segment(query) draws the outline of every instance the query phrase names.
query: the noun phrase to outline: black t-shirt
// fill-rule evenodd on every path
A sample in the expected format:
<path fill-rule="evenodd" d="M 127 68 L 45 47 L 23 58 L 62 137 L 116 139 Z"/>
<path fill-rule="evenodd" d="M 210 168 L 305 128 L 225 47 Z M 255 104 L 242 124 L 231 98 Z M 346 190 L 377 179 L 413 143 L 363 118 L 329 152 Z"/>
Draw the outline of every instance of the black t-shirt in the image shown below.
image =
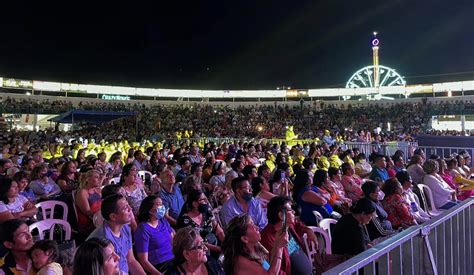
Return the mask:
<path fill-rule="evenodd" d="M 352 214 L 347 214 L 340 219 L 335 225 L 333 229 L 332 236 L 332 254 L 351 255 L 356 255 L 366 250 L 369 242 L 369 238 L 363 226 L 354 218 Z"/>

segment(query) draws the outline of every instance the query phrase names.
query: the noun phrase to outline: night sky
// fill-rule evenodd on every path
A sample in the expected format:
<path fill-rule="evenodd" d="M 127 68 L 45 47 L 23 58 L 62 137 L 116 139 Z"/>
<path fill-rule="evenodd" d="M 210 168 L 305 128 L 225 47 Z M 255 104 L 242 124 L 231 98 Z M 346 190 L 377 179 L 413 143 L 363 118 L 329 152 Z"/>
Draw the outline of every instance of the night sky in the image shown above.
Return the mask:
<path fill-rule="evenodd" d="M 300 89 L 331 87 L 342 87 L 356 69 L 372 63 L 370 43 L 372 31 L 377 30 L 381 41 L 380 64 L 394 68 L 406 78 L 408 84 L 453 80 L 474 79 L 474 1 L 438 0 L 399 1 L 345 0 L 295 0 L 179 1 L 130 1 L 105 4 L 83 1 L 63 1 L 54 5 L 43 1 L 9 1 L 16 4 L 2 3 L 0 21 L 0 76 L 28 79 L 94 84 L 165 88 L 216 89 L 273 89 L 279 86 L 289 86 Z"/>

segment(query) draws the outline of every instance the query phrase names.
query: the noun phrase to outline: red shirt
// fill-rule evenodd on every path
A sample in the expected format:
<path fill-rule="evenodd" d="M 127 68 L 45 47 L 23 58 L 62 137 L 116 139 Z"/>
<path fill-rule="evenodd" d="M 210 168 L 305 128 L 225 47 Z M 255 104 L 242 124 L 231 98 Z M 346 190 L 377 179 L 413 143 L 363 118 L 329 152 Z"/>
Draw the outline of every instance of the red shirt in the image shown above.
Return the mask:
<path fill-rule="evenodd" d="M 261 243 L 267 250 L 271 252 L 275 241 L 275 237 L 277 233 L 275 226 L 269 223 L 261 232 Z M 298 244 L 303 250 L 306 254 L 305 248 L 305 244 L 304 246 L 302 235 L 306 232 L 307 228 L 302 222 L 296 220 L 295 225 L 290 225 L 288 233 L 292 235 Z M 291 262 L 287 246 L 283 250 L 281 267 L 279 273 L 281 275 L 291 274 Z"/>

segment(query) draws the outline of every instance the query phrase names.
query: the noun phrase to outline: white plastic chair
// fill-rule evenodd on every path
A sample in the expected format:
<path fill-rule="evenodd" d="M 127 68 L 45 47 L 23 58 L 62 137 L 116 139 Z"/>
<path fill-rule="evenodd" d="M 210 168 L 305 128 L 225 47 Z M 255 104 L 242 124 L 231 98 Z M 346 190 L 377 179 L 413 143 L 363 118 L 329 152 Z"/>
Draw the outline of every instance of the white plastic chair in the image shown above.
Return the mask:
<path fill-rule="evenodd" d="M 111 178 L 108 182 L 108 185 L 113 184 L 118 184 L 120 181 L 120 177 L 113 177 L 115 178 Z"/>
<path fill-rule="evenodd" d="M 418 187 L 422 196 L 423 196 L 423 201 L 424 207 L 427 213 L 434 217 L 439 215 L 443 212 L 442 211 L 435 208 L 433 196 L 430 187 L 424 184 L 417 184 Z M 427 200 L 427 198 L 429 201 L 429 206 Z"/>
<path fill-rule="evenodd" d="M 337 222 L 337 220 L 329 218 L 325 218 L 327 219 L 322 219 L 319 223 L 319 227 L 320 227 L 326 231 L 327 231 L 328 235 L 330 239 L 331 240 L 332 240 L 331 231 L 331 224 L 336 224 Z"/>
<path fill-rule="evenodd" d="M 45 238 L 45 231 L 49 231 L 49 240 L 53 240 L 54 235 L 53 233 L 56 226 L 61 226 L 64 231 L 65 231 L 64 240 L 70 240 L 71 238 L 71 228 L 70 224 L 66 221 L 58 219 L 49 219 L 40 221 L 34 223 L 29 226 L 29 231 L 33 233 L 33 230 L 37 229 L 39 234 L 39 239 L 42 240 Z"/>
<path fill-rule="evenodd" d="M 56 207 L 59 206 L 63 208 L 63 214 L 61 219 L 67 221 L 68 213 L 68 208 L 67 204 L 61 201 L 53 200 L 49 200 L 47 201 L 43 201 L 36 204 L 36 208 L 41 209 L 38 211 L 41 211 L 42 215 L 42 220 L 50 219 L 54 219 L 54 212 Z"/>
<path fill-rule="evenodd" d="M 318 240 L 318 244 L 316 248 L 312 243 L 311 244 L 308 240 L 306 232 L 303 236 L 303 240 L 305 245 L 306 253 L 308 256 L 311 262 L 315 263 L 315 256 L 317 253 L 321 253 L 323 251 L 327 254 L 331 254 L 331 242 L 329 237 L 327 233 L 324 229 L 317 227 L 309 226 L 309 227 L 315 234 Z M 320 243 L 324 241 L 324 244 Z"/>
<path fill-rule="evenodd" d="M 313 215 L 314 215 L 316 220 L 316 224 L 319 224 L 321 220 L 322 221 L 323 220 L 323 216 L 317 211 L 313 211 Z"/>
<path fill-rule="evenodd" d="M 146 179 L 146 175 L 148 175 L 151 182 L 153 176 L 151 172 L 144 170 L 140 170 L 142 171 L 138 171 L 137 175 L 141 178 L 144 183 Z"/>

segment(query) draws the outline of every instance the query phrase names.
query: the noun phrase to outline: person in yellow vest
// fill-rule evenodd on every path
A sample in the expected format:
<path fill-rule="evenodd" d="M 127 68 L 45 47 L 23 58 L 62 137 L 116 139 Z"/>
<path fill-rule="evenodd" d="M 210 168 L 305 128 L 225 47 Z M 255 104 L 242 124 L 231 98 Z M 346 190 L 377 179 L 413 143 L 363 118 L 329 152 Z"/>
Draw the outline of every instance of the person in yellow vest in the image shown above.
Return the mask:
<path fill-rule="evenodd" d="M 286 143 L 288 146 L 292 146 L 297 144 L 297 142 L 295 141 L 298 137 L 299 136 L 294 133 L 294 129 L 293 126 L 288 126 L 286 130 L 285 137 Z"/>
<path fill-rule="evenodd" d="M 354 155 L 354 151 L 353 153 L 352 149 L 348 149 L 344 152 L 343 157 L 344 155 L 343 160 L 344 162 L 349 163 L 354 169 L 355 165 L 354 160 L 353 161 Z"/>
<path fill-rule="evenodd" d="M 330 163 L 327 157 L 323 155 L 318 158 L 317 159 L 316 164 L 318 169 L 326 171 L 328 171 L 329 167 L 330 167 Z"/>
<path fill-rule="evenodd" d="M 185 130 L 185 135 L 184 133 L 185 138 L 188 138 L 189 140 L 190 136 L 190 132 L 189 134 L 188 130 Z"/>
<path fill-rule="evenodd" d="M 268 167 L 270 171 L 272 171 L 274 170 L 276 165 L 275 164 L 275 157 L 270 151 L 266 152 L 266 161 L 265 159 L 264 164 Z"/>
<path fill-rule="evenodd" d="M 176 133 L 176 137 L 179 142 L 182 138 L 182 132 L 177 131 Z"/>

